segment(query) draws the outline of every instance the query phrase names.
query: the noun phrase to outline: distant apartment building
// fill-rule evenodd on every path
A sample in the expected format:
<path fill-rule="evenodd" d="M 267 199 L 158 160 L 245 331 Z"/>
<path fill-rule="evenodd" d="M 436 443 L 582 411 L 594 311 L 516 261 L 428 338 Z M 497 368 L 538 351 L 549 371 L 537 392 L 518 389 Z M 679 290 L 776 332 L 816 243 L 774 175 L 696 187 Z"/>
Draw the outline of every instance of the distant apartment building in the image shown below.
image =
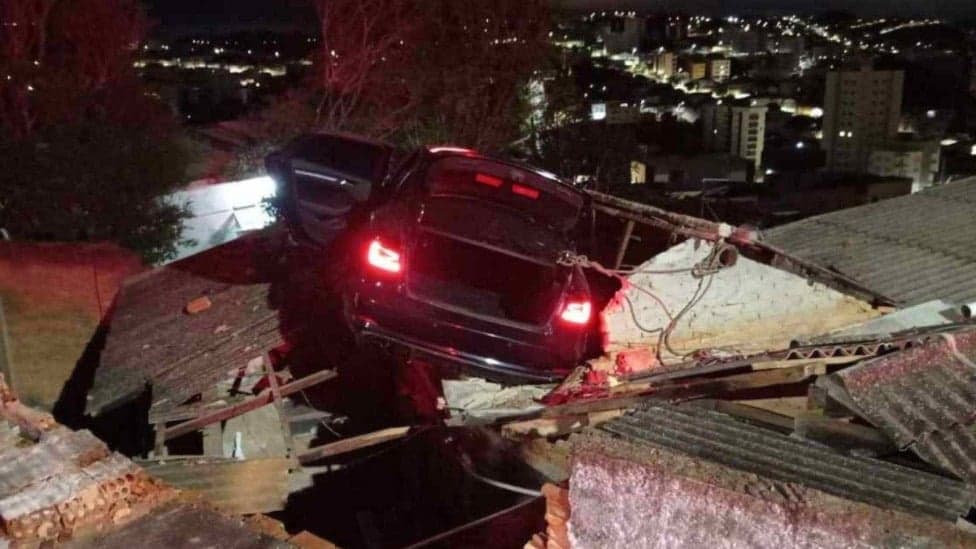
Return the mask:
<path fill-rule="evenodd" d="M 707 77 L 714 82 L 726 82 L 731 76 L 731 60 L 726 58 L 714 58 L 708 60 L 707 67 Z"/>
<path fill-rule="evenodd" d="M 661 50 L 651 54 L 648 57 L 648 65 L 652 73 L 662 78 L 671 78 L 677 71 L 677 57 L 674 52 Z"/>
<path fill-rule="evenodd" d="M 753 54 L 759 52 L 763 44 L 763 38 L 761 34 L 758 30 L 745 30 L 732 28 L 726 34 L 726 39 L 730 42 L 732 50 L 737 53 L 744 54 Z"/>
<path fill-rule="evenodd" d="M 859 70 L 832 71 L 827 73 L 824 106 L 823 131 L 823 147 L 826 152 L 826 168 L 831 171 L 854 172 L 867 172 L 871 153 L 896 137 L 900 121 L 904 75 L 903 71 L 880 71 L 863 68 Z"/>
<path fill-rule="evenodd" d="M 703 142 L 707 150 L 716 152 L 729 150 L 732 111 L 729 106 L 721 102 L 704 105 L 701 110 L 701 115 L 703 134 Z"/>
<path fill-rule="evenodd" d="M 700 189 L 704 183 L 719 181 L 730 181 L 741 182 L 746 180 L 752 170 L 748 161 L 725 153 L 706 153 L 693 155 L 678 155 L 656 154 L 650 155 L 638 161 L 631 161 L 631 184 L 652 184 L 674 188 L 683 188 Z"/>
<path fill-rule="evenodd" d="M 612 101 L 591 103 L 590 119 L 594 121 L 604 121 L 609 124 L 633 124 L 639 122 L 641 114 L 639 102 Z"/>
<path fill-rule="evenodd" d="M 646 42 L 649 47 L 670 46 L 686 38 L 687 36 L 687 18 L 682 16 L 668 15 L 652 15 L 646 18 L 645 29 L 645 35 Z"/>
<path fill-rule="evenodd" d="M 682 60 L 682 66 L 685 72 L 689 74 L 691 80 L 700 80 L 705 79 L 708 75 L 708 63 L 706 59 L 699 57 L 687 57 Z"/>
<path fill-rule="evenodd" d="M 730 147 L 729 151 L 734 155 L 752 162 L 758 172 L 761 164 L 765 138 L 765 123 L 767 107 L 763 106 L 733 106 L 732 113 Z"/>
<path fill-rule="evenodd" d="M 761 105 L 733 105 L 718 103 L 703 107 L 701 113 L 703 133 L 703 142 L 708 150 L 716 152 L 724 152 L 749 161 L 757 174 L 761 164 L 765 138 L 767 106 Z"/>
<path fill-rule="evenodd" d="M 934 184 L 938 177 L 940 162 L 940 145 L 938 141 L 892 141 L 870 152 L 867 172 L 879 176 L 908 178 L 912 181 L 912 192 L 917 192 Z"/>
<path fill-rule="evenodd" d="M 608 54 L 631 52 L 635 51 L 640 47 L 644 33 L 644 24 L 643 19 L 636 17 L 613 17 L 600 27 L 599 33 Z"/>
<path fill-rule="evenodd" d="M 768 40 L 766 44 L 768 51 L 775 53 L 795 53 L 797 54 L 805 52 L 805 40 L 803 36 L 797 35 L 784 35 Z"/>

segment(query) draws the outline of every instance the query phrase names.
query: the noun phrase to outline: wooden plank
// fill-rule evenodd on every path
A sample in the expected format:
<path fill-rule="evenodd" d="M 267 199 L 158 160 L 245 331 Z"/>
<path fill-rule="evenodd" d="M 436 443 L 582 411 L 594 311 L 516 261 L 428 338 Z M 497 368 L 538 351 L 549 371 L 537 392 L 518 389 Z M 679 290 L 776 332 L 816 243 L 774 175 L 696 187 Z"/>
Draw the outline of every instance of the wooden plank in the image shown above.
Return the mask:
<path fill-rule="evenodd" d="M 620 395 L 653 390 L 657 392 L 664 392 L 683 389 L 709 393 L 720 392 L 727 392 L 764 387 L 783 384 L 795 383 L 816 375 L 823 375 L 827 370 L 827 366 L 823 361 L 819 360 L 795 363 L 789 366 L 771 369 L 765 369 L 713 378 L 693 379 L 668 383 L 662 383 L 650 381 L 625 383 L 613 388 L 611 393 Z"/>
<path fill-rule="evenodd" d="M 311 463 L 325 458 L 332 457 L 364 448 L 403 438 L 410 430 L 409 426 L 390 428 L 344 439 L 311 449 L 298 456 L 298 461 L 303 464 Z"/>
<path fill-rule="evenodd" d="M 238 416 L 266 405 L 272 402 L 273 396 L 271 390 L 264 390 L 258 395 L 235 405 L 216 410 L 195 419 L 164 429 L 163 440 L 169 440 L 196 431 L 208 425 Z M 331 370 L 323 370 L 279 387 L 279 394 L 283 397 L 334 378 L 337 374 Z"/>
<path fill-rule="evenodd" d="M 205 505 L 180 502 L 170 502 L 157 508 L 152 512 L 116 527 L 104 529 L 92 537 L 72 540 L 71 546 L 80 549 L 180 548 L 185 547 L 227 547 L 257 549 L 281 547 L 282 543 L 272 538 L 263 536 L 243 525 L 239 519 L 227 516 Z"/>
<path fill-rule="evenodd" d="M 339 549 L 336 545 L 331 542 L 313 534 L 307 530 L 303 530 L 286 541 L 302 549 Z"/>
<path fill-rule="evenodd" d="M 176 488 L 193 491 L 210 503 L 227 512 L 238 514 L 249 514 L 271 512 L 283 509 L 288 493 L 288 472 L 291 461 L 285 458 L 264 458 L 243 460 L 223 459 L 199 459 L 185 458 L 148 461 L 139 463 L 149 474 Z"/>
<path fill-rule="evenodd" d="M 716 378 L 690 380 L 682 383 L 655 385 L 651 383 L 630 383 L 613 397 L 574 402 L 544 409 L 536 416 L 528 415 L 524 419 L 541 416 L 551 418 L 633 407 L 653 398 L 662 399 L 685 400 L 701 398 L 713 395 L 745 390 L 797 383 L 826 372 L 826 365 L 818 361 L 800 364 L 787 368 L 763 370 Z"/>
<path fill-rule="evenodd" d="M 873 428 L 811 413 L 802 415 L 796 418 L 794 427 L 797 435 L 803 438 L 823 443 L 829 446 L 850 451 L 857 451 L 863 455 L 879 456 L 896 453 L 898 449 L 894 442 L 881 432 Z"/>
<path fill-rule="evenodd" d="M 614 263 L 614 269 L 620 269 L 630 242 L 636 221 L 632 220 L 627 220 L 625 226 L 621 240 L 619 245 Z"/>
<path fill-rule="evenodd" d="M 503 436 L 516 439 L 532 437 L 539 437 L 562 436 L 589 426 L 595 426 L 623 415 L 626 411 L 622 409 L 616 409 L 572 416 L 566 416 L 550 418 L 542 418 L 515 422 L 507 424 L 502 427 Z"/>
<path fill-rule="evenodd" d="M 746 420 L 753 423 L 759 423 L 777 430 L 788 433 L 793 431 L 794 425 L 794 421 L 792 417 L 782 415 L 760 408 L 740 403 L 721 400 L 715 400 L 708 399 L 696 402 L 696 404 L 716 411 L 722 413 Z"/>
<path fill-rule="evenodd" d="M 280 390 L 276 374 L 270 358 L 265 356 L 262 360 L 265 371 L 268 378 L 274 405 L 277 411 L 281 427 L 281 431 L 285 441 L 286 449 L 286 456 L 291 457 L 295 455 L 294 446 L 290 423 L 286 416 L 282 401 L 283 397 Z"/>

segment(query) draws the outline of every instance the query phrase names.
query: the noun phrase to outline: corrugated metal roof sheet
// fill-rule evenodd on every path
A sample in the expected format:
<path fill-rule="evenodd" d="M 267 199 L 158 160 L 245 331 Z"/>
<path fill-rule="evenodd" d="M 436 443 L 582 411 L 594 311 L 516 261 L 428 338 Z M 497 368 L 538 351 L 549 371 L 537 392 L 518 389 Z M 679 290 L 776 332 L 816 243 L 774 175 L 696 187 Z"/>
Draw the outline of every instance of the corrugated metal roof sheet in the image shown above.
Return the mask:
<path fill-rule="evenodd" d="M 957 303 L 976 301 L 976 224 L 972 219 L 976 210 L 976 177 L 932 188 L 918 193 L 818 216 L 772 229 L 765 233 L 764 241 L 795 255 L 851 277 L 871 289 L 907 305 L 913 305 L 936 299 Z"/>
<path fill-rule="evenodd" d="M 849 400 L 863 416 L 884 431 L 899 445 L 913 450 L 926 461 L 949 471 L 972 484 L 976 484 L 976 379 L 976 329 L 946 334 L 913 348 L 872 359 L 829 376 L 821 384 L 834 395 L 841 391 L 841 400 Z"/>
<path fill-rule="evenodd" d="M 740 421 L 730 416 L 694 406 L 677 406 L 655 403 L 600 426 L 602 430 L 657 447 L 672 450 L 756 474 L 771 479 L 805 485 L 833 495 L 882 507 L 933 516 L 952 521 L 968 512 L 976 498 L 976 492 L 960 482 L 877 460 L 844 455 L 822 446 L 799 440 Z"/>

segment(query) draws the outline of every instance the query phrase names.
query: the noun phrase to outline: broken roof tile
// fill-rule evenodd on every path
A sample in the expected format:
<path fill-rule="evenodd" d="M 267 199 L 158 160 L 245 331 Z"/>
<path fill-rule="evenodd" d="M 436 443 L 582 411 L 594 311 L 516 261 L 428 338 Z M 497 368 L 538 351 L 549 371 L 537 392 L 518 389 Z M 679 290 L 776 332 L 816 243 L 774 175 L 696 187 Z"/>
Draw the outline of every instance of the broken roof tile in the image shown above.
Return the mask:
<path fill-rule="evenodd" d="M 976 225 L 972 219 L 976 198 L 976 177 L 948 184 L 937 186 L 918 193 L 814 217 L 774 228 L 765 233 L 763 241 L 798 256 L 850 277 L 871 289 L 908 306 L 936 299 L 957 303 L 976 302 L 976 245 Z"/>
<path fill-rule="evenodd" d="M 976 434 L 973 429 L 976 418 L 976 329 L 945 333 L 918 346 L 872 359 L 829 376 L 820 382 L 833 397 L 852 406 L 868 420 L 891 437 L 900 447 L 913 449 L 923 460 L 948 471 L 972 484 L 976 484 Z"/>
<path fill-rule="evenodd" d="M 727 415 L 692 405 L 677 406 L 660 403 L 654 403 L 602 425 L 599 429 L 639 443 L 678 452 L 753 473 L 769 479 L 800 484 L 840 497 L 881 507 L 936 517 L 951 521 L 967 513 L 976 499 L 976 490 L 954 480 L 874 459 L 845 455 L 826 447 L 751 425 Z"/>

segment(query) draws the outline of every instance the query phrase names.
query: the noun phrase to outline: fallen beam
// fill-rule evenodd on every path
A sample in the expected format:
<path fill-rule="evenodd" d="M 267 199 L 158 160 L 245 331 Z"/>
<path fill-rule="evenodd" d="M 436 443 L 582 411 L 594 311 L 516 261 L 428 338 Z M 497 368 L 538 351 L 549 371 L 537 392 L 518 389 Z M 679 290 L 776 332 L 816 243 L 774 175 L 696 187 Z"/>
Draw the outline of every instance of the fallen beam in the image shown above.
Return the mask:
<path fill-rule="evenodd" d="M 237 404 L 209 412 L 197 418 L 163 430 L 161 439 L 165 441 L 196 431 L 211 424 L 227 420 L 270 404 L 275 399 L 272 389 L 265 389 L 256 396 Z M 278 387 L 278 396 L 284 397 L 331 379 L 338 375 L 332 370 L 323 370 Z"/>
<path fill-rule="evenodd" d="M 298 455 L 299 463 L 306 464 L 330 457 L 336 456 L 402 438 L 407 435 L 410 430 L 409 426 L 394 427 L 344 439 L 317 447 Z"/>
<path fill-rule="evenodd" d="M 846 451 L 855 451 L 860 455 L 880 456 L 898 453 L 898 446 L 881 431 L 862 425 L 819 415 L 811 413 L 795 418 L 795 434 L 801 438 L 822 443 L 835 448 L 840 448 Z"/>
<path fill-rule="evenodd" d="M 502 426 L 502 433 L 506 438 L 515 439 L 537 437 L 544 437 L 561 436 L 617 418 L 626 412 L 622 409 L 616 409 L 572 416 L 533 419 L 524 421 L 517 421 Z"/>
<path fill-rule="evenodd" d="M 826 373 L 828 367 L 821 361 L 815 361 L 798 364 L 790 367 L 756 371 L 716 378 L 694 379 L 679 383 L 662 384 L 646 383 L 629 383 L 614 388 L 613 396 L 572 402 L 546 408 L 537 414 L 517 419 L 550 418 L 578 415 L 634 407 L 650 399 L 673 400 L 689 400 L 727 393 L 774 386 L 798 383 Z"/>

